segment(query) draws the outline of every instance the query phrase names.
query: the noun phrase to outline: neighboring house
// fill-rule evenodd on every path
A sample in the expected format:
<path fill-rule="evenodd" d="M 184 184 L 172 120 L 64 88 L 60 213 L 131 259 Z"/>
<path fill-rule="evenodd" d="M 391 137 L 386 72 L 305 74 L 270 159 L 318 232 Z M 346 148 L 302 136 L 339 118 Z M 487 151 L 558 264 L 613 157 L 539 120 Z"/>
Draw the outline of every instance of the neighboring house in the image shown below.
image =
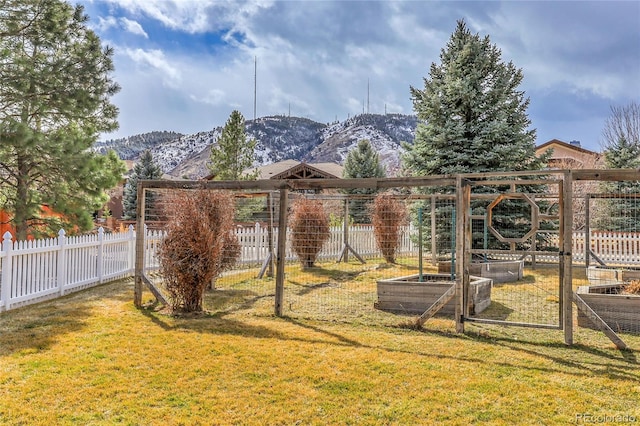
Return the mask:
<path fill-rule="evenodd" d="M 343 167 L 338 164 L 329 162 L 323 163 L 307 163 L 294 160 L 284 160 L 279 162 L 263 166 L 257 168 L 258 172 L 258 179 L 331 179 L 342 178 Z"/>
<path fill-rule="evenodd" d="M 535 155 L 539 157 L 551 149 L 552 153 L 548 161 L 548 168 L 569 169 L 589 169 L 602 167 L 603 163 L 603 157 L 601 154 L 581 147 L 579 141 L 564 142 L 557 139 L 553 139 L 536 147 Z"/>
<path fill-rule="evenodd" d="M 6 232 L 10 232 L 15 238 L 16 234 L 15 228 L 11 222 L 12 218 L 12 215 L 3 210 L 0 210 L 0 241 L 2 241 L 2 238 Z M 41 205 L 41 217 L 45 218 L 49 217 L 62 217 L 62 215 L 54 211 L 47 205 Z M 28 241 L 34 239 L 30 232 L 27 236 Z"/>
<path fill-rule="evenodd" d="M 107 203 L 106 207 L 109 211 L 112 217 L 118 220 L 122 219 L 123 213 L 123 201 L 124 187 L 131 171 L 135 165 L 135 161 L 131 160 L 124 160 L 126 171 L 122 178 L 116 187 L 113 188 L 108 191 L 109 200 Z M 103 217 L 104 211 L 100 211 L 98 215 Z"/>

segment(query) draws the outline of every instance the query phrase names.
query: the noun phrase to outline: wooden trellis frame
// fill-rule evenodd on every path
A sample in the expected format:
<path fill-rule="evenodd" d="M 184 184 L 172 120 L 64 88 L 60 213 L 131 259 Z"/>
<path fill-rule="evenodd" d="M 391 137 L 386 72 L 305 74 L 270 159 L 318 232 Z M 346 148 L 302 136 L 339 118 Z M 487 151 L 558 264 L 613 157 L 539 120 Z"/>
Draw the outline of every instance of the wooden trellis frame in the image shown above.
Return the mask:
<path fill-rule="evenodd" d="M 469 182 L 476 180 L 511 177 L 515 178 L 525 176 L 529 179 L 537 178 L 541 180 L 548 176 L 553 175 L 562 180 L 561 191 L 564 200 L 572 200 L 572 182 L 586 180 L 608 181 L 640 180 L 640 170 L 545 170 L 543 171 L 484 173 L 419 177 L 348 179 L 308 179 L 241 181 L 170 181 L 142 180 L 138 182 L 137 230 L 144 229 L 145 191 L 153 189 L 177 189 L 246 190 L 276 192 L 280 193 L 278 222 L 280 233 L 276 250 L 275 315 L 282 315 L 282 308 L 284 289 L 284 271 L 288 198 L 289 191 L 319 191 L 329 189 L 345 189 L 364 188 L 383 189 L 405 187 L 456 186 L 456 212 L 459 217 L 465 217 L 465 207 L 471 195 Z M 456 238 L 458 242 L 456 249 L 457 258 L 463 260 L 456 263 L 456 277 L 454 293 L 456 300 L 456 330 L 464 333 L 464 293 L 469 284 L 469 269 L 470 257 L 464 249 L 470 246 L 471 236 L 466 223 L 456 225 Z M 571 252 L 572 242 L 569 236 L 563 239 L 560 256 L 561 267 L 560 284 L 565 302 L 562 308 L 562 321 L 565 343 L 573 345 L 573 314 L 572 265 Z M 137 307 L 141 306 L 142 289 L 145 285 L 161 303 L 167 303 L 161 292 L 144 274 L 144 232 L 138 232 L 136 240 L 136 256 L 134 302 Z M 571 235 L 572 209 L 570 201 L 562 211 L 560 232 Z M 625 347 L 624 342 L 614 334 L 610 337 L 618 347 Z M 438 310 L 438 305 L 424 313 L 424 320 Z"/>

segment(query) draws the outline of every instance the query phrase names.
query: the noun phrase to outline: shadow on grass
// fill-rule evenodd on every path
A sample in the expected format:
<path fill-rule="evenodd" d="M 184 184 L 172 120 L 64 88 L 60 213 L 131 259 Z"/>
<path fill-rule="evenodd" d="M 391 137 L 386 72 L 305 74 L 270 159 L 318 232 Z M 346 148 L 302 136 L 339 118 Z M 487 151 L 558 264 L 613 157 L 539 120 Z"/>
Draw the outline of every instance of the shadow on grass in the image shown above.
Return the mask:
<path fill-rule="evenodd" d="M 324 334 L 338 340 L 342 344 L 349 346 L 357 347 L 361 347 L 366 346 L 355 340 L 347 338 L 340 334 L 333 332 L 328 331 L 317 326 L 302 322 L 293 318 L 289 317 L 283 317 L 284 320 L 294 325 L 319 333 Z"/>
<path fill-rule="evenodd" d="M 310 284 L 304 284 L 293 280 L 289 280 L 288 284 L 295 287 L 291 290 L 293 290 L 294 294 L 298 296 L 302 296 L 307 295 L 315 290 L 331 287 L 337 287 L 337 285 L 327 281 L 327 282 L 318 283 Z"/>
<path fill-rule="evenodd" d="M 514 311 L 514 310 L 503 304 L 494 300 L 492 300 L 490 305 L 484 310 L 480 313 L 473 316 L 474 318 L 483 319 L 502 320 L 506 320 Z"/>
<path fill-rule="evenodd" d="M 201 333 L 224 334 L 240 335 L 245 337 L 286 339 L 285 335 L 268 327 L 254 326 L 240 320 L 229 318 L 230 315 L 241 311 L 251 310 L 261 299 L 274 299 L 274 294 L 259 294 L 249 290 L 225 289 L 215 289 L 205 294 L 205 311 L 193 313 L 172 315 L 156 303 L 148 304 L 141 308 L 140 312 L 152 322 L 166 331 L 183 330 L 189 330 Z"/>
<path fill-rule="evenodd" d="M 310 273 L 314 275 L 314 276 L 327 277 L 338 282 L 344 282 L 352 280 L 359 276 L 359 275 L 368 271 L 364 269 L 356 271 L 347 271 L 340 269 L 330 269 L 326 267 L 312 267 L 301 270 L 305 273 Z"/>
<path fill-rule="evenodd" d="M 592 346 L 580 344 L 567 345 L 563 342 L 557 342 L 526 340 L 515 340 L 506 336 L 489 335 L 485 332 L 479 333 L 468 333 L 464 335 L 471 339 L 497 345 L 514 351 L 545 358 L 559 365 L 583 371 L 587 371 L 591 374 L 608 377 L 613 379 L 630 380 L 638 380 L 638 362 L 635 350 L 628 349 L 611 351 L 602 350 Z M 550 352 L 562 349 L 563 355 L 569 353 L 579 356 L 566 357 L 554 355 Z M 586 356 L 581 358 L 579 354 L 583 354 Z M 619 357 L 614 355 L 618 351 Z M 615 365 L 612 361 L 618 361 Z"/>
<path fill-rule="evenodd" d="M 60 298 L 26 306 L 5 312 L 0 314 L 0 357 L 19 352 L 38 352 L 46 350 L 63 336 L 72 333 L 82 330 L 88 318 L 94 315 L 93 309 L 106 300 L 125 301 L 132 300 L 132 280 L 124 279 L 72 293 Z"/>
<path fill-rule="evenodd" d="M 462 350 L 451 349 L 450 354 L 430 350 L 427 341 L 424 349 L 405 349 L 383 339 L 370 342 L 359 337 L 358 326 L 347 332 L 339 332 L 332 323 L 321 323 L 271 315 L 267 318 L 272 324 L 258 325 L 230 315 L 244 310 L 249 311 L 260 301 L 266 298 L 272 298 L 273 294 L 259 294 L 246 290 L 215 290 L 216 296 L 234 303 L 224 305 L 221 310 L 187 318 L 173 317 L 155 310 L 157 306 L 151 305 L 137 311 L 150 322 L 167 331 L 191 330 L 198 333 L 227 334 L 250 338 L 267 338 L 353 348 L 362 348 L 392 353 L 406 353 L 418 357 L 444 358 L 454 363 L 465 362 L 480 365 L 492 364 L 511 368 L 552 374 L 559 373 L 577 376 L 589 375 L 614 379 L 638 381 L 637 351 L 623 351 L 603 350 L 590 346 L 577 344 L 568 348 L 564 343 L 549 341 L 551 334 L 533 333 L 528 331 L 515 338 L 501 335 L 494 327 L 480 328 L 475 332 L 469 331 L 465 334 L 456 334 L 449 330 L 424 329 L 419 332 L 406 330 L 393 332 L 415 334 L 422 333 L 444 339 L 447 346 Z M 81 331 L 88 318 L 94 315 L 97 307 L 110 301 L 133 303 L 132 280 L 108 284 L 51 301 L 0 314 L 0 357 L 23 351 L 43 351 L 68 334 Z M 466 341 L 498 346 L 507 350 L 549 360 L 547 364 L 531 365 L 518 357 L 490 359 L 475 350 L 465 351 L 463 345 Z M 290 324 L 301 329 L 312 331 L 316 335 L 306 336 L 280 330 L 278 324 Z M 388 333 L 390 328 L 373 325 L 372 329 Z"/>
<path fill-rule="evenodd" d="M 160 327 L 167 332 L 183 330 L 188 330 L 200 333 L 207 333 L 221 335 L 235 335 L 250 338 L 273 338 L 286 340 L 287 336 L 280 332 L 271 328 L 267 327 L 251 325 L 241 320 L 228 317 L 229 312 L 222 312 L 212 313 L 204 312 L 184 317 L 175 317 L 165 314 L 160 314 L 149 309 L 142 308 L 140 312 L 154 324 Z"/>
<path fill-rule="evenodd" d="M 617 357 L 610 351 L 606 351 L 580 344 L 568 346 L 563 343 L 543 341 L 515 341 L 506 337 L 489 336 L 485 333 L 474 333 L 458 334 L 451 331 L 441 330 L 422 329 L 417 332 L 436 336 L 451 341 L 452 347 L 459 347 L 462 342 L 472 341 L 500 346 L 509 350 L 520 352 L 547 359 L 553 363 L 550 367 L 540 367 L 518 362 L 519 358 L 515 358 L 513 362 L 507 361 L 491 361 L 484 357 L 468 356 L 462 351 L 456 354 L 433 353 L 429 352 L 406 350 L 388 347 L 383 344 L 377 345 L 366 344 L 340 334 L 309 323 L 286 317 L 284 320 L 297 326 L 327 335 L 329 341 L 321 340 L 322 343 L 392 352 L 413 354 L 417 356 L 433 356 L 450 360 L 457 363 L 461 361 L 485 365 L 489 361 L 497 366 L 518 369 L 522 369 L 552 374 L 560 373 L 581 376 L 587 374 L 621 380 L 638 381 L 638 363 L 635 352 L 630 350 L 620 351 L 621 357 Z M 564 356 L 570 353 L 577 356 Z M 586 355 L 581 358 L 580 354 Z M 556 355 L 558 351 L 563 352 Z M 552 366 L 557 364 L 558 368 Z"/>

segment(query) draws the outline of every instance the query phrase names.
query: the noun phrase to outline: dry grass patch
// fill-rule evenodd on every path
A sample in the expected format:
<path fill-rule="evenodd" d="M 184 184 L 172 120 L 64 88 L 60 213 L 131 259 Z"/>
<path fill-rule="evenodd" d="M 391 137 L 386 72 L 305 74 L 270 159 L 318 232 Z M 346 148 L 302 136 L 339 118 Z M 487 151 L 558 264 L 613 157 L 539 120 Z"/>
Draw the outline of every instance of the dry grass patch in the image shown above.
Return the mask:
<path fill-rule="evenodd" d="M 429 322 L 423 331 L 408 330 L 395 325 L 365 321 L 344 322 L 308 319 L 303 316 L 274 317 L 268 284 L 261 289 L 249 273 L 233 288 L 222 287 L 207 295 L 206 314 L 192 318 L 172 317 L 152 308 L 135 310 L 131 280 L 120 281 L 54 301 L 0 314 L 0 424 L 60 425 L 163 424 L 456 424 L 568 424 L 580 413 L 599 415 L 634 415 L 639 417 L 640 379 L 636 351 L 618 352 L 604 336 L 591 330 L 576 330 L 576 341 L 582 343 L 570 348 L 563 346 L 561 332 L 467 325 L 467 335 L 455 335 L 452 320 L 439 318 Z M 343 279 L 357 293 L 361 274 Z M 630 347 L 640 348 L 640 336 L 624 335 Z"/>

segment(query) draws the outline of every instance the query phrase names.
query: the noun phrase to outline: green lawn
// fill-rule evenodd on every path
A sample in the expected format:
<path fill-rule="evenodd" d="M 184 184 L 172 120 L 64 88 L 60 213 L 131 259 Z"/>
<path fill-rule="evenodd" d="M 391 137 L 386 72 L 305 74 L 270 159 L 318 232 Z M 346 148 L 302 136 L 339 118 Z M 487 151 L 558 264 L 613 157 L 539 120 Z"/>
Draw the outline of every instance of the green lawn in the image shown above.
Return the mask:
<path fill-rule="evenodd" d="M 61 424 L 112 425 L 341 424 L 407 425 L 426 424 L 580 424 L 589 419 L 640 419 L 639 335 L 621 335 L 633 351 L 618 351 L 602 333 L 576 327 L 574 347 L 564 346 L 562 331 L 554 331 L 466 324 L 467 335 L 455 334 L 452 319 L 432 318 L 421 332 L 402 327 L 408 318 L 372 311 L 371 316 L 346 318 L 297 310 L 295 297 L 285 317 L 273 316 L 273 289 L 248 277 L 235 279 L 233 288 L 220 279 L 219 288 L 207 296 L 208 313 L 187 318 L 175 318 L 151 306 L 138 311 L 133 305 L 133 280 L 119 281 L 53 301 L 0 314 L 0 424 L 49 425 Z M 345 273 L 319 278 L 316 283 L 301 273 L 289 277 L 288 290 L 300 285 L 296 297 L 347 282 L 357 282 L 362 275 Z"/>

